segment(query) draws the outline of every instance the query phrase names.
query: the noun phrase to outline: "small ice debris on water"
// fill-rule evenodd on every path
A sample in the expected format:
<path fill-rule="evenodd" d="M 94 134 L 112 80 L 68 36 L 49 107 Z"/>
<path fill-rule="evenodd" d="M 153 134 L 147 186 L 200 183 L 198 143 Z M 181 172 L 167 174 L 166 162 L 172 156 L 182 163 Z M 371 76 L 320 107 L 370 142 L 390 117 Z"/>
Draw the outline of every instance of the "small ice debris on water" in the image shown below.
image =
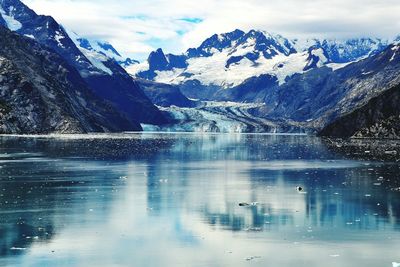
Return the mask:
<path fill-rule="evenodd" d="M 261 258 L 261 256 L 250 256 L 252 257 L 248 257 L 247 256 L 246 261 L 251 261 L 252 260 Z"/>
<path fill-rule="evenodd" d="M 18 247 L 11 247 L 10 250 L 26 250 L 26 248 Z"/>
<path fill-rule="evenodd" d="M 339 257 L 341 255 L 337 254 L 334 254 L 330 255 L 330 257 Z"/>
<path fill-rule="evenodd" d="M 120 176 L 120 179 L 126 180 L 128 177 L 126 176 Z"/>
<path fill-rule="evenodd" d="M 396 262 L 392 262 L 392 267 L 400 267 L 400 263 Z"/>

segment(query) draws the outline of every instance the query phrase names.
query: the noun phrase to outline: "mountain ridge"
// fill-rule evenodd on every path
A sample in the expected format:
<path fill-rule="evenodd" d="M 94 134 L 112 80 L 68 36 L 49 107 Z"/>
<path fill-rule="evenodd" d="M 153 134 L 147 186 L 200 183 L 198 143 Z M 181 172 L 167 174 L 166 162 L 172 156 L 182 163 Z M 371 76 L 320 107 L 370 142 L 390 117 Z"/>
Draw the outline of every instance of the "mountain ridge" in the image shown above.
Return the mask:
<path fill-rule="evenodd" d="M 34 11 L 18 0 L 0 0 L 1 16 L 7 27 L 21 35 L 27 36 L 52 49 L 64 58 L 69 64 L 77 69 L 82 77 L 96 95 L 110 102 L 119 112 L 124 113 L 133 124 L 138 122 L 145 123 L 161 124 L 166 122 L 165 118 L 159 110 L 151 102 L 138 85 L 126 71 L 114 60 L 100 53 L 76 46 L 76 36 L 69 36 L 68 32 L 50 16 L 37 15 Z M 3 18 L 6 17 L 8 21 Z"/>
<path fill-rule="evenodd" d="M 28 134 L 41 133 L 77 133 L 100 132 L 115 132 L 141 130 L 141 125 L 130 123 L 128 119 L 119 114 L 112 106 L 94 95 L 76 70 L 57 54 L 46 47 L 39 44 L 30 38 L 21 36 L 1 26 L 0 28 L 0 133 Z"/>
<path fill-rule="evenodd" d="M 198 90 L 214 87 L 228 89 L 239 85 L 247 79 L 267 74 L 277 77 L 279 85 L 285 83 L 287 78 L 297 73 L 303 73 L 311 69 L 323 66 L 328 66 L 335 69 L 357 60 L 374 55 L 382 51 L 391 42 L 377 38 L 363 38 L 342 40 L 326 39 L 311 39 L 300 41 L 286 38 L 278 34 L 272 34 L 262 31 L 251 30 L 247 32 L 236 30 L 231 32 L 222 34 L 215 34 L 208 38 L 197 48 L 190 48 L 185 52 L 179 55 L 165 54 L 161 48 L 150 53 L 148 60 L 140 64 L 136 64 L 126 67 L 127 71 L 134 76 L 159 82 L 193 86 L 193 84 L 199 83 Z M 197 97 L 189 91 L 185 93 L 190 97 Z"/>

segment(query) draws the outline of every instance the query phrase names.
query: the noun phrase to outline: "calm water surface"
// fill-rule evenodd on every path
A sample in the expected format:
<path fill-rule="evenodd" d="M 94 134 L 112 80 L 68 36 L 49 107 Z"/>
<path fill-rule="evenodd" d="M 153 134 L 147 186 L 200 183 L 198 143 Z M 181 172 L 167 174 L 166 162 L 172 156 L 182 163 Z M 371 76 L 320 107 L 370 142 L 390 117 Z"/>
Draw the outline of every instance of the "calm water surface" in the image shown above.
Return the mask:
<path fill-rule="evenodd" d="M 392 262 L 400 262 L 400 192 L 395 190 L 400 186 L 400 164 L 393 162 L 374 162 L 352 160 L 328 150 L 318 138 L 302 136 L 175 134 L 127 134 L 104 136 L 76 136 L 52 138 L 0 137 L 0 266 L 136 266 L 140 267 L 213 266 L 339 267 L 392 267 Z M 299 185 L 305 190 L 300 192 L 296 189 Z M 249 206 L 238 206 L 245 201 Z"/>

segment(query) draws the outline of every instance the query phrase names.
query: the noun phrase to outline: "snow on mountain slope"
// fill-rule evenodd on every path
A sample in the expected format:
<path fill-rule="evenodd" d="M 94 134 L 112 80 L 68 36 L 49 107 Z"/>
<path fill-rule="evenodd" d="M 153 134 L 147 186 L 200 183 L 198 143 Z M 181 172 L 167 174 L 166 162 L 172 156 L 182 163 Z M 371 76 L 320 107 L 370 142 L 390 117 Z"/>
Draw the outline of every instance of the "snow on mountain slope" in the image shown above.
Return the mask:
<path fill-rule="evenodd" d="M 12 6 L 11 5 L 8 9 L 8 10 L 7 14 L 6 12 L 0 5 L 0 16 L 3 18 L 7 25 L 6 25 L 10 30 L 15 31 L 19 30 L 22 26 L 22 25 L 19 21 L 15 19 L 13 15 L 14 11 L 14 7 Z"/>
<path fill-rule="evenodd" d="M 113 73 L 110 69 L 105 66 L 104 62 L 106 62 L 111 59 L 104 53 L 102 53 L 101 49 L 100 51 L 95 49 L 90 41 L 79 36 L 74 32 L 69 30 L 67 30 L 68 35 L 78 48 L 91 63 L 92 65 L 110 75 L 114 74 Z M 79 61 L 80 57 L 76 59 Z M 95 47 L 99 49 L 99 46 Z"/>
<path fill-rule="evenodd" d="M 69 36 L 78 48 L 89 60 L 95 67 L 101 70 L 110 75 L 114 74 L 104 63 L 112 59 L 119 63 L 123 68 L 134 67 L 138 65 L 139 61 L 134 60 L 130 58 L 123 57 L 110 43 L 98 40 L 84 38 L 80 36 L 73 31 L 66 29 Z"/>
<path fill-rule="evenodd" d="M 298 51 L 302 51 L 307 49 L 310 47 L 315 47 L 322 48 L 325 52 L 328 57 L 330 62 L 337 63 L 345 63 L 359 60 L 376 54 L 382 51 L 386 47 L 390 44 L 390 40 L 386 39 L 374 38 L 352 38 L 350 39 L 295 39 L 291 41 L 294 48 Z"/>
<path fill-rule="evenodd" d="M 165 122 L 165 119 L 159 110 L 155 107 L 144 93 L 136 82 L 118 63 L 115 59 L 107 56 L 115 53 L 117 59 L 116 50 L 111 45 L 100 42 L 89 42 L 82 39 L 77 46 L 78 36 L 71 34 L 73 38 L 70 37 L 66 29 L 50 16 L 39 15 L 19 0 L 0 0 L 0 6 L 6 15 L 21 23 L 22 27 L 15 31 L 16 33 L 24 36 L 28 36 L 40 44 L 50 48 L 61 56 L 67 63 L 75 68 L 88 85 L 91 90 L 99 97 L 106 100 L 110 103 L 120 112 L 127 116 L 132 123 L 138 122 L 159 124 Z M 0 24 L 4 26 L 9 27 L 1 14 Z"/>
<path fill-rule="evenodd" d="M 155 81 L 159 82 L 177 84 L 184 82 L 187 79 L 185 73 L 190 73 L 190 79 L 197 79 L 205 85 L 218 85 L 227 88 L 239 85 L 247 79 L 254 76 L 258 76 L 262 74 L 273 74 L 277 76 L 280 84 L 284 83 L 286 78 L 296 73 L 302 73 L 304 68 L 307 64 L 308 54 L 307 52 L 292 54 L 288 56 L 281 54 L 277 55 L 270 59 L 259 57 L 257 60 L 253 61 L 245 57 L 238 62 L 233 64 L 226 68 L 226 58 L 230 57 L 239 57 L 246 54 L 249 48 L 244 46 L 234 50 L 226 49 L 220 52 L 215 52 L 211 57 L 204 57 L 192 58 L 188 60 L 188 67 L 184 69 L 175 68 L 169 71 L 156 71 L 156 75 Z"/>
<path fill-rule="evenodd" d="M 127 71 L 133 75 L 158 82 L 176 84 L 184 84 L 188 82 L 197 81 L 204 86 L 215 86 L 221 88 L 230 88 L 240 85 L 249 78 L 267 74 L 276 77 L 279 85 L 284 84 L 287 78 L 297 73 L 303 73 L 315 68 L 326 66 L 336 69 L 343 67 L 347 64 L 378 53 L 388 46 L 388 40 L 366 38 L 343 40 L 320 40 L 316 39 L 290 40 L 280 35 L 259 31 L 252 30 L 247 33 L 238 30 L 229 33 L 214 35 L 206 40 L 197 48 L 191 48 L 181 55 L 164 54 L 161 49 L 151 53 L 147 62 L 127 67 Z"/>

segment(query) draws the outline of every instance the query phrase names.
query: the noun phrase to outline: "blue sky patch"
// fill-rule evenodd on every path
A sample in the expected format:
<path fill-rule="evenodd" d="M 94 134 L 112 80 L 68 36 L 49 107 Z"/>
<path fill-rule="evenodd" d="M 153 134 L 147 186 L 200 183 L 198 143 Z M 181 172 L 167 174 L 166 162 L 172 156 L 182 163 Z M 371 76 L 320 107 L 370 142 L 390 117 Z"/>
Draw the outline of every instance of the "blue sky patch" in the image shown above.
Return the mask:
<path fill-rule="evenodd" d="M 200 18 L 183 18 L 179 19 L 179 20 L 191 23 L 197 24 L 203 22 L 204 20 Z"/>

